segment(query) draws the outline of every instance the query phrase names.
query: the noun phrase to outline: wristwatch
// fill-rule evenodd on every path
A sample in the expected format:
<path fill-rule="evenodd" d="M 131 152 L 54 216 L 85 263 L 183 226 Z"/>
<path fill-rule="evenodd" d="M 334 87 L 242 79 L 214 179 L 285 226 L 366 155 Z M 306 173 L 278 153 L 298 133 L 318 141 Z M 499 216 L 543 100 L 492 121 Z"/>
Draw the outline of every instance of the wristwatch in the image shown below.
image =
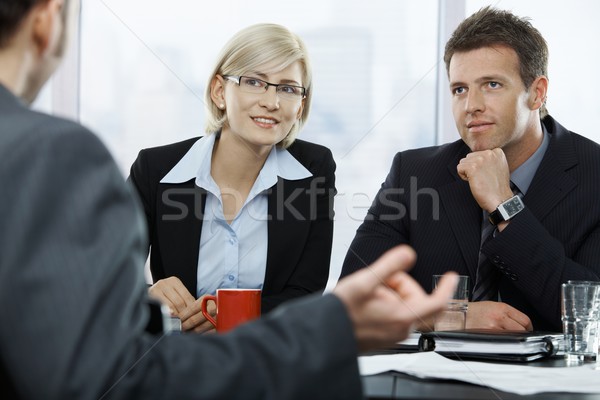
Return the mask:
<path fill-rule="evenodd" d="M 505 201 L 498 206 L 497 209 L 490 213 L 488 219 L 491 224 L 496 225 L 501 222 L 509 220 L 517 214 L 524 209 L 524 205 L 519 196 L 516 195 L 511 198 Z"/>

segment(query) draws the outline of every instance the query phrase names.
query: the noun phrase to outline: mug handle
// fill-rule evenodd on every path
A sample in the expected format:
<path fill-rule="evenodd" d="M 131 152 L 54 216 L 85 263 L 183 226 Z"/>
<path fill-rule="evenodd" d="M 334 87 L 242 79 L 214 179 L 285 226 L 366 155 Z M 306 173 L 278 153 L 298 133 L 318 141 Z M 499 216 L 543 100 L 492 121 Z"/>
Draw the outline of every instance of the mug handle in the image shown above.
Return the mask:
<path fill-rule="evenodd" d="M 206 295 L 208 296 L 203 297 L 201 304 L 201 310 L 203 315 L 215 328 L 216 330 L 217 326 L 217 323 L 215 319 L 208 313 L 207 308 L 207 302 L 211 300 L 215 302 L 217 301 L 216 296 L 210 295 Z"/>

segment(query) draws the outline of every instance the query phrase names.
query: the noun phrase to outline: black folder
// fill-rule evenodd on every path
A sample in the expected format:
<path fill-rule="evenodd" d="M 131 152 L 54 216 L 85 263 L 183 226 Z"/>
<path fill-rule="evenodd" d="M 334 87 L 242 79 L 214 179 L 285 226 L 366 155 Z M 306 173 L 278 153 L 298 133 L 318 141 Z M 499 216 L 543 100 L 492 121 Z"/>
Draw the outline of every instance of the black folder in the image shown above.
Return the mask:
<path fill-rule="evenodd" d="M 456 331 L 434 331 L 421 334 L 418 345 L 420 351 L 434 351 L 451 358 L 492 360 L 503 361 L 530 361 L 554 355 L 559 351 L 563 338 L 563 333 L 535 331 L 531 332 L 477 329 L 467 329 Z"/>

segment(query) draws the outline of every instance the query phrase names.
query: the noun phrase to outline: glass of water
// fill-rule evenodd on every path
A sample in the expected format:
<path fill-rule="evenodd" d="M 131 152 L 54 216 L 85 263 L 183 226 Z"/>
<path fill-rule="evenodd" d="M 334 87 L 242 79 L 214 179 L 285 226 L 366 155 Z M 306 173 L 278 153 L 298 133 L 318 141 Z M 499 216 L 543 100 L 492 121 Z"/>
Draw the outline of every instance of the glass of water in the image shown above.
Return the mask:
<path fill-rule="evenodd" d="M 596 369 L 600 369 L 600 288 L 596 298 L 597 323 L 596 325 L 595 338 L 597 342 L 596 347 Z M 566 283 L 573 284 L 583 284 L 600 286 L 600 281 L 586 281 L 574 280 L 570 280 Z"/>
<path fill-rule="evenodd" d="M 468 306 L 469 290 L 469 277 L 460 275 L 458 278 L 457 286 L 452 298 L 449 301 L 446 309 L 440 312 L 434 319 L 434 330 L 438 331 L 455 330 L 461 330 L 465 329 Z M 437 288 L 438 282 L 442 277 L 442 275 L 433 275 L 433 284 L 434 288 Z"/>
<path fill-rule="evenodd" d="M 586 360 L 592 360 L 597 358 L 598 348 L 599 343 L 598 336 L 598 322 L 600 310 L 600 283 L 596 282 L 578 281 L 570 281 L 562 285 L 561 292 L 561 313 L 563 325 L 565 353 L 565 357 L 568 365 L 577 365 L 581 364 Z"/>

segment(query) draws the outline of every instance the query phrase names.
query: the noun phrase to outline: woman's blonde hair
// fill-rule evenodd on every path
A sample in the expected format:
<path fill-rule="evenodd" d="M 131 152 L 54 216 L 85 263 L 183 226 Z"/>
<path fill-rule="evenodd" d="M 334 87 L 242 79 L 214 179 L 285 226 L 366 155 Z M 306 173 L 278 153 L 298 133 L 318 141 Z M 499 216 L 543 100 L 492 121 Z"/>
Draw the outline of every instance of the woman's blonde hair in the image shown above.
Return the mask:
<path fill-rule="evenodd" d="M 300 62 L 303 72 L 301 85 L 306 88 L 306 95 L 301 116 L 294 124 L 287 135 L 278 145 L 285 148 L 290 146 L 305 123 L 309 115 L 312 93 L 312 75 L 310 63 L 306 47 L 302 39 L 283 26 L 263 23 L 250 26 L 240 31 L 231 38 L 221 51 L 216 64 L 209 77 L 205 92 L 205 102 L 207 110 L 206 132 L 210 134 L 219 131 L 227 123 L 225 110 L 221 110 L 211 99 L 211 85 L 215 75 L 243 75 L 249 71 L 259 71 L 267 74 L 280 71 L 296 62 Z M 266 64 L 270 67 L 270 71 L 263 70 Z"/>

